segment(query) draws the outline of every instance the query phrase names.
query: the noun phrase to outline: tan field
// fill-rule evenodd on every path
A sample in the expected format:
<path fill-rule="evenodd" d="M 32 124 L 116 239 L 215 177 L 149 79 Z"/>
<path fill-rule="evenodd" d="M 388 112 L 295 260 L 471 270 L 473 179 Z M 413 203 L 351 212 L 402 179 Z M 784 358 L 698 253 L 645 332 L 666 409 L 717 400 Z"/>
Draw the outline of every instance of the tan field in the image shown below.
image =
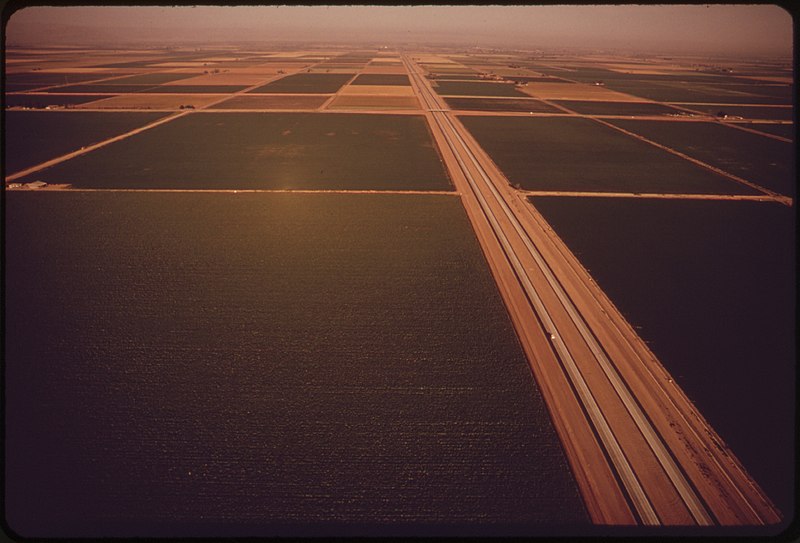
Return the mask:
<path fill-rule="evenodd" d="M 366 95 L 413 96 L 414 94 L 413 90 L 410 86 L 398 85 L 350 85 L 343 88 L 340 92 L 341 95 Z"/>
<path fill-rule="evenodd" d="M 302 63 L 291 62 L 281 63 L 275 63 L 271 62 L 254 66 L 222 68 L 220 73 L 231 74 L 252 74 L 277 73 L 280 69 L 288 73 L 291 71 L 298 70 L 310 65 L 308 62 Z"/>
<path fill-rule="evenodd" d="M 649 74 L 664 75 L 673 75 L 692 74 L 685 66 L 671 64 L 667 65 L 659 65 L 645 66 L 638 64 L 614 63 L 603 64 L 608 69 L 625 73 L 641 74 L 645 75 Z"/>
<path fill-rule="evenodd" d="M 380 65 L 370 64 L 361 71 L 361 73 L 370 74 L 405 74 L 406 72 L 405 68 L 401 65 Z"/>
<path fill-rule="evenodd" d="M 412 96 L 390 96 L 360 95 L 339 95 L 328 106 L 329 109 L 419 109 L 419 104 L 416 97 Z"/>
<path fill-rule="evenodd" d="M 601 86 L 567 83 L 548 83 L 540 84 L 533 83 L 518 88 L 525 93 L 537 98 L 563 100 L 584 100 L 628 102 L 637 102 L 642 99 L 630 95 L 614 91 Z"/>
<path fill-rule="evenodd" d="M 430 55 L 421 55 L 419 56 L 415 56 L 415 59 L 419 62 L 424 64 L 431 63 L 456 64 L 455 62 L 449 59 L 442 56 Z"/>

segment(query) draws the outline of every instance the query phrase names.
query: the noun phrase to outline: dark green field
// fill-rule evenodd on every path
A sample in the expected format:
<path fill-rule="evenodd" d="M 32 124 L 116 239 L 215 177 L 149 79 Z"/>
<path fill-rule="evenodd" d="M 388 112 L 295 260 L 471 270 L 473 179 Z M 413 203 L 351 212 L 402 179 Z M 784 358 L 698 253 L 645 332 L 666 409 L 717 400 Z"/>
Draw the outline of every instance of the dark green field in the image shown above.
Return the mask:
<path fill-rule="evenodd" d="M 468 74 L 464 73 L 444 74 L 436 73 L 432 73 L 427 76 L 429 80 L 430 79 L 439 81 L 454 80 L 480 80 L 480 76 L 476 73 L 470 73 Z"/>
<path fill-rule="evenodd" d="M 515 81 L 527 82 L 546 83 L 574 83 L 571 81 L 569 81 L 555 77 L 549 76 L 513 76 L 508 76 Z"/>
<path fill-rule="evenodd" d="M 140 92 L 147 93 L 172 93 L 176 94 L 189 93 L 207 93 L 211 94 L 215 93 L 226 94 L 233 93 L 248 87 L 244 85 L 160 85 L 161 86 L 150 87 Z"/>
<path fill-rule="evenodd" d="M 6 94 L 5 99 L 6 107 L 45 108 L 49 106 L 63 106 L 80 104 L 89 102 L 103 98 L 108 98 L 108 95 L 66 95 L 44 94 Z"/>
<path fill-rule="evenodd" d="M 23 92 L 27 91 L 38 90 L 43 85 L 36 84 L 32 84 L 6 83 L 3 88 L 4 92 Z"/>
<path fill-rule="evenodd" d="M 263 86 L 250 91 L 252 93 L 335 93 L 354 76 L 352 74 L 305 73 L 304 73 L 287 76 Z"/>
<path fill-rule="evenodd" d="M 590 101 L 560 100 L 555 100 L 554 102 L 578 113 L 589 115 L 616 115 L 639 116 L 664 115 L 677 113 L 680 111 L 658 103 L 636 102 L 612 102 Z"/>
<path fill-rule="evenodd" d="M 760 123 L 756 124 L 746 123 L 737 123 L 737 124 L 760 131 L 784 137 L 793 140 L 795 137 L 795 128 L 793 124 L 776 124 Z"/>
<path fill-rule="evenodd" d="M 316 109 L 324 104 L 331 97 L 323 95 L 290 95 L 242 94 L 223 101 L 219 103 L 209 106 L 209 109 Z"/>
<path fill-rule="evenodd" d="M 491 96 L 530 97 L 516 89 L 514 85 L 509 83 L 474 82 L 468 81 L 453 81 L 439 80 L 434 90 L 440 95 Z"/>
<path fill-rule="evenodd" d="M 146 124 L 165 115 L 164 113 L 146 112 L 116 112 L 110 113 L 88 112 L 34 111 L 5 111 L 5 171 L 7 175 L 65 154 L 91 144 L 96 143 Z"/>
<path fill-rule="evenodd" d="M 541 530 L 589 529 L 587 515 L 549 415 L 461 203 L 453 196 L 159 193 L 16 193 L 7 195 L 6 263 L 7 311 L 5 370 L 5 520 L 28 536 L 249 536 L 322 534 L 417 535 L 531 534 Z"/>
<path fill-rule="evenodd" d="M 77 83 L 85 81 L 101 79 L 114 76 L 125 75 L 124 73 L 55 73 L 33 72 L 22 73 L 6 74 L 6 85 L 10 86 L 19 84 L 30 85 L 36 87 L 40 87 L 52 85 L 64 85 L 70 83 Z"/>
<path fill-rule="evenodd" d="M 772 120 L 792 120 L 794 111 L 791 107 L 748 106 L 720 105 L 686 104 L 687 108 L 708 113 L 715 116 L 722 113 L 732 116 L 738 116 L 747 119 Z"/>
<path fill-rule="evenodd" d="M 71 183 L 79 187 L 113 188 L 282 189 L 383 189 L 452 190 L 423 116 L 392 115 L 288 113 L 194 113 L 37 173 L 34 178 L 49 182 Z"/>
<path fill-rule="evenodd" d="M 403 74 L 361 74 L 356 77 L 351 84 L 356 85 L 410 85 L 410 83 L 407 75 Z"/>
<path fill-rule="evenodd" d="M 448 74 L 452 75 L 471 74 L 476 74 L 475 71 L 465 66 L 450 64 L 452 63 L 421 63 L 425 70 L 432 74 Z"/>
<path fill-rule="evenodd" d="M 693 102 L 737 104 L 780 104 L 791 103 L 790 91 L 786 90 L 778 95 L 756 94 L 756 86 L 752 85 L 744 86 L 729 86 L 705 84 L 700 84 L 692 82 L 612 81 L 606 81 L 605 86 L 610 89 L 652 100 L 671 102 Z"/>
<path fill-rule="evenodd" d="M 527 112 L 542 113 L 560 113 L 560 110 L 536 99 L 502 99 L 480 98 L 464 98 L 448 97 L 444 99 L 451 109 L 458 110 L 493 111 Z"/>
<path fill-rule="evenodd" d="M 782 104 L 791 105 L 794 94 L 794 86 L 786 84 L 768 84 L 750 82 L 746 83 L 726 84 L 721 86 L 727 90 L 738 92 L 743 92 L 768 98 L 774 100 Z"/>
<path fill-rule="evenodd" d="M 583 83 L 589 83 L 599 80 L 607 84 L 629 83 L 636 84 L 663 84 L 667 86 L 694 87 L 713 87 L 735 85 L 764 86 L 777 84 L 760 82 L 744 77 L 738 77 L 734 75 L 717 73 L 706 73 L 699 71 L 663 74 L 628 73 L 595 66 L 590 67 L 579 65 L 574 65 L 565 70 L 550 66 L 531 64 L 527 66 L 534 70 L 557 77 L 565 77 Z M 768 75 L 784 75 L 777 71 L 767 69 Z M 739 74 L 743 76 L 748 74 L 737 70 Z"/>
<path fill-rule="evenodd" d="M 556 117 L 472 117 L 464 116 L 459 118 L 498 165 L 511 182 L 529 190 L 692 193 L 731 194 L 753 194 L 754 190 L 694 165 L 685 160 L 588 119 Z"/>
<path fill-rule="evenodd" d="M 646 121 L 612 120 L 611 123 L 682 152 L 723 170 L 770 189 L 788 195 L 793 195 L 795 190 L 794 161 L 794 145 L 722 125 L 718 123 L 690 123 Z"/>
<path fill-rule="evenodd" d="M 116 94 L 141 92 L 148 89 L 153 88 L 153 85 L 119 85 L 113 84 L 100 83 L 96 84 L 72 85 L 52 88 L 44 90 L 41 92 L 64 93 L 101 93 Z"/>
<path fill-rule="evenodd" d="M 128 84 L 132 85 L 147 84 L 159 84 L 194 77 L 201 74 L 197 73 L 152 73 L 148 74 L 142 74 L 113 80 L 106 83 L 115 84 Z"/>
<path fill-rule="evenodd" d="M 533 198 L 534 204 L 632 324 L 641 328 L 640 333 L 681 387 L 788 518 L 791 514 L 794 461 L 795 327 L 795 209 L 775 203 L 597 198 Z"/>

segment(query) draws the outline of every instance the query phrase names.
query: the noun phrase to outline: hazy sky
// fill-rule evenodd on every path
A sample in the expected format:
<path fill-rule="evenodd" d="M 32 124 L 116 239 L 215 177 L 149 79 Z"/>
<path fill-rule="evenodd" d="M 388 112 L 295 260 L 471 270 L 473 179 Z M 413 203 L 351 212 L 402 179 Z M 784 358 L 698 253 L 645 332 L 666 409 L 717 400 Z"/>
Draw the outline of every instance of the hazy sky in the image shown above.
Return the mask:
<path fill-rule="evenodd" d="M 188 40 L 210 44 L 233 40 L 338 42 L 356 40 L 382 41 L 388 44 L 400 42 L 445 42 L 484 46 L 514 46 L 527 49 L 557 47 L 598 48 L 622 48 L 645 52 L 657 51 L 770 55 L 790 55 L 792 45 L 792 20 L 789 14 L 777 6 L 763 5 L 622 5 L 565 5 L 559 6 L 329 6 L 161 7 L 29 7 L 15 13 L 7 25 L 8 44 L 102 42 L 112 45 L 124 42 L 171 42 Z"/>

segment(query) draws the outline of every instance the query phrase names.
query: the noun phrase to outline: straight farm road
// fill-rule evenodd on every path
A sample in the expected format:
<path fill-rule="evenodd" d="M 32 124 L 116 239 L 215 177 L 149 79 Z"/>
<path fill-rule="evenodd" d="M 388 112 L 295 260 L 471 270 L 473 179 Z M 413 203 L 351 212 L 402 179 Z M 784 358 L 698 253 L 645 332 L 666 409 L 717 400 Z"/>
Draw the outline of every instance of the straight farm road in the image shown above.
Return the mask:
<path fill-rule="evenodd" d="M 694 526 L 767 525 L 780 522 L 781 515 L 675 383 L 663 367 L 536 210 L 527 202 L 525 194 L 514 190 L 488 156 L 432 90 L 416 63 L 406 55 L 404 60 L 440 150 L 484 250 L 530 362 L 531 368 L 544 396 L 593 522 L 606 525 Z"/>

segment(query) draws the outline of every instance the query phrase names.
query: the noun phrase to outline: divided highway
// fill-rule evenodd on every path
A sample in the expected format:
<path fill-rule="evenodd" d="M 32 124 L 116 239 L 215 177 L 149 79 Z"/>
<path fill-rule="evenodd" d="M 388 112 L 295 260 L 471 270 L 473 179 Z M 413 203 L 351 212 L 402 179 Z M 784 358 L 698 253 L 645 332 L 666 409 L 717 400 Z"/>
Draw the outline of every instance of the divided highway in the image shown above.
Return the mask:
<path fill-rule="evenodd" d="M 449 172 L 455 183 L 502 294 L 548 407 L 593 522 L 608 525 L 759 525 L 780 523 L 781 515 L 675 383 L 663 367 L 546 222 L 526 200 L 525 194 L 514 190 L 488 156 L 436 94 L 420 68 L 407 54 L 402 58 Z"/>

